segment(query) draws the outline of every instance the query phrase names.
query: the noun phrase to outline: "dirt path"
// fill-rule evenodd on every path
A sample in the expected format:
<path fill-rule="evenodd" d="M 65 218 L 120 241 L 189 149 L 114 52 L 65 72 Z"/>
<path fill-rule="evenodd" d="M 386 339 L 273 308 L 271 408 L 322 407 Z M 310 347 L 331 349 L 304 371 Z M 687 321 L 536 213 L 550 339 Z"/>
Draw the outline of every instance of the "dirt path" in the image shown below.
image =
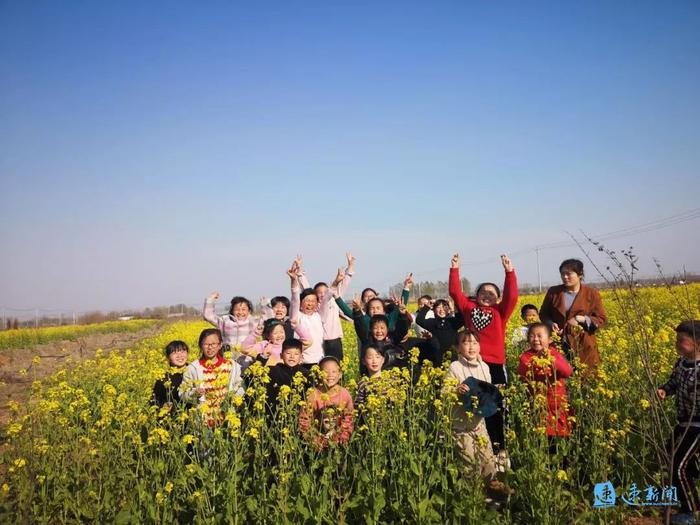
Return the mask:
<path fill-rule="evenodd" d="M 21 405 L 26 403 L 30 393 L 31 385 L 35 378 L 41 380 L 62 369 L 67 368 L 80 361 L 93 358 L 97 349 L 102 349 L 106 354 L 113 350 L 127 348 L 142 339 L 153 336 L 163 329 L 163 325 L 159 324 L 140 331 L 128 333 L 93 334 L 78 338 L 76 341 L 56 341 L 40 345 L 27 349 L 10 349 L 0 351 L 0 427 L 5 427 L 10 416 L 9 402 L 14 401 Z M 38 356 L 42 360 L 37 364 L 32 364 L 33 359 Z M 27 374 L 20 373 L 26 369 Z M 71 361 L 67 363 L 69 356 Z"/>

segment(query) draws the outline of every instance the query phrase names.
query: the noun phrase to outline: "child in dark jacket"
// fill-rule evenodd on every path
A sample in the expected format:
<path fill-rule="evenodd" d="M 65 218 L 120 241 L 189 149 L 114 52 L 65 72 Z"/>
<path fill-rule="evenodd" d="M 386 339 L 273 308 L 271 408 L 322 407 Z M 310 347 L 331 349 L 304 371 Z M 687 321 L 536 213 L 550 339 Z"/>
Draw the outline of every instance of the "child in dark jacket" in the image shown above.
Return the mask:
<path fill-rule="evenodd" d="M 268 404 L 272 412 L 277 408 L 280 391 L 283 386 L 293 387 L 295 378 L 299 374 L 301 383 L 300 388 L 302 389 L 307 385 L 308 381 L 309 372 L 302 364 L 303 342 L 295 338 L 285 339 L 282 345 L 281 356 L 281 362 L 269 368 L 269 374 L 270 382 L 267 384 Z"/>
<path fill-rule="evenodd" d="M 353 312 L 353 319 L 358 336 L 358 340 L 363 348 L 369 345 L 375 346 L 382 350 L 385 355 L 389 357 L 386 364 L 387 369 L 399 365 L 403 362 L 401 357 L 405 352 L 400 343 L 405 338 L 410 326 L 410 322 L 405 314 L 401 314 L 398 319 L 395 330 L 390 332 L 389 325 L 389 321 L 385 315 L 375 315 L 370 319 L 369 330 L 365 329 L 361 311 L 356 308 Z M 363 360 L 360 363 L 360 371 L 361 375 L 367 374 L 367 370 Z"/>
<path fill-rule="evenodd" d="M 401 313 L 397 306 L 400 301 L 394 300 L 383 299 L 377 296 L 375 291 L 370 288 L 366 288 L 362 293 L 360 297 L 356 296 L 353 302 L 352 309 L 337 293 L 335 300 L 340 309 L 347 317 L 354 318 L 354 310 L 359 310 L 362 314 L 362 319 L 365 330 L 369 330 L 369 323 L 372 316 L 377 315 L 385 315 L 388 320 L 388 326 L 390 331 L 394 331 Z M 413 282 L 411 273 L 404 280 L 404 286 L 400 300 L 404 305 L 408 303 Z M 356 332 L 358 336 L 360 335 L 355 324 Z M 361 344 L 358 351 L 362 346 Z"/>
<path fill-rule="evenodd" d="M 700 389 L 698 385 L 700 381 L 700 320 L 687 320 L 678 325 L 676 329 L 676 349 L 680 356 L 674 367 L 669 380 L 657 390 L 657 396 L 662 400 L 671 395 L 676 395 L 677 421 L 668 446 L 672 457 L 672 485 L 677 488 L 680 504 L 680 513 L 673 516 L 672 523 L 696 523 L 693 514 L 700 510 L 700 502 L 696 488 L 698 451 L 700 446 Z"/>
<path fill-rule="evenodd" d="M 169 362 L 169 368 L 164 377 L 156 381 L 153 388 L 153 402 L 159 407 L 179 405 L 180 401 L 179 390 L 183 377 L 183 373 L 188 363 L 189 349 L 186 343 L 179 340 L 169 342 L 165 349 L 165 355 Z"/>
<path fill-rule="evenodd" d="M 461 312 L 457 312 L 454 317 L 448 317 L 449 305 L 447 301 L 443 299 L 439 299 L 434 304 L 432 310 L 435 316 L 431 318 L 425 318 L 430 309 L 428 305 L 421 307 L 417 313 L 416 322 L 419 326 L 432 334 L 431 340 L 434 351 L 431 360 L 437 366 L 441 365 L 445 355 L 450 349 L 455 348 L 458 331 L 464 326 L 464 322 Z"/>
<path fill-rule="evenodd" d="M 370 343 L 390 343 L 399 344 L 406 336 L 410 327 L 410 322 L 405 312 L 400 313 L 392 330 L 390 326 L 390 322 L 387 316 L 382 314 L 373 315 L 370 319 L 369 324 L 366 328 L 363 317 L 365 315 L 357 307 L 353 311 L 353 320 L 358 339 L 363 347 Z"/>

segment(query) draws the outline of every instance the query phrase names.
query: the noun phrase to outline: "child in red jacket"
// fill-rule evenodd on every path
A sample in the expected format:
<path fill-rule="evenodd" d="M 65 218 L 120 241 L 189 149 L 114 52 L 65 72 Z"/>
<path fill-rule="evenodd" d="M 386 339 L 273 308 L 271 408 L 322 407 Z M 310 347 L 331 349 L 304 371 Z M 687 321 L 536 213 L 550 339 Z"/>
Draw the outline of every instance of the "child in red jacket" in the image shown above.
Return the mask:
<path fill-rule="evenodd" d="M 468 330 L 478 333 L 481 351 L 481 359 L 488 365 L 493 385 L 507 385 L 507 378 L 505 366 L 505 331 L 507 323 L 516 305 L 518 296 L 517 281 L 512 263 L 506 255 L 500 256 L 505 273 L 505 281 L 502 295 L 498 286 L 493 283 L 483 283 L 478 286 L 475 300 L 464 295 L 462 291 L 459 269 L 460 256 L 456 253 L 452 258 L 449 279 L 449 293 L 463 317 L 465 326 Z M 501 409 L 496 414 L 486 419 L 486 425 L 495 452 L 504 451 L 504 417 Z"/>
<path fill-rule="evenodd" d="M 550 439 L 550 445 L 554 442 L 554 438 L 570 436 L 571 432 L 570 417 L 571 413 L 568 401 L 568 396 L 564 379 L 570 377 L 573 373 L 573 368 L 568 362 L 552 345 L 551 328 L 543 323 L 533 323 L 528 330 L 528 340 L 530 348 L 521 355 L 519 361 L 518 373 L 522 380 L 527 383 L 534 398 L 538 394 L 545 394 L 547 405 L 547 413 L 545 422 L 547 435 Z M 550 452 L 554 450 L 550 446 Z"/>

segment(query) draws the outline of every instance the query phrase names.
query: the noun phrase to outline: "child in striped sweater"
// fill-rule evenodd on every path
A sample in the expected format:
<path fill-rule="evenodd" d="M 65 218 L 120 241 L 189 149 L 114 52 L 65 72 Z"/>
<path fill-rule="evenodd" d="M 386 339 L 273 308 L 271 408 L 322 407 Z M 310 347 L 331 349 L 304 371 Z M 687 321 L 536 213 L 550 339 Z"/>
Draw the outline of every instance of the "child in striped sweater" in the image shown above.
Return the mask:
<path fill-rule="evenodd" d="M 195 402 L 202 409 L 204 421 L 211 427 L 220 425 L 224 419 L 222 408 L 223 403 L 229 393 L 240 396 L 244 394 L 240 365 L 235 361 L 224 358 L 222 349 L 223 343 L 221 332 L 217 329 L 206 329 L 201 332 L 198 343 L 201 353 L 200 358 L 189 365 L 185 371 L 179 392 L 181 400 Z"/>

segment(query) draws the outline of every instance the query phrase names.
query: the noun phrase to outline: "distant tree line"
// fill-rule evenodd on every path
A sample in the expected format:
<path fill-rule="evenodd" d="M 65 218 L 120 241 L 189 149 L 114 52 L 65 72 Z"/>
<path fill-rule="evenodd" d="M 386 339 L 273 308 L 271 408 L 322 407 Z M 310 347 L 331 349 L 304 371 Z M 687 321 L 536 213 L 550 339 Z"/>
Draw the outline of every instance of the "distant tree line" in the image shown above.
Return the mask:
<path fill-rule="evenodd" d="M 178 318 L 192 318 L 201 316 L 201 310 L 184 304 L 166 306 L 148 307 L 142 310 L 116 311 L 105 312 L 99 311 L 53 315 L 42 315 L 20 320 L 14 317 L 5 318 L 4 322 L 0 325 L 0 329 L 10 330 L 14 329 L 81 324 L 93 324 L 127 318 L 155 319 Z"/>

